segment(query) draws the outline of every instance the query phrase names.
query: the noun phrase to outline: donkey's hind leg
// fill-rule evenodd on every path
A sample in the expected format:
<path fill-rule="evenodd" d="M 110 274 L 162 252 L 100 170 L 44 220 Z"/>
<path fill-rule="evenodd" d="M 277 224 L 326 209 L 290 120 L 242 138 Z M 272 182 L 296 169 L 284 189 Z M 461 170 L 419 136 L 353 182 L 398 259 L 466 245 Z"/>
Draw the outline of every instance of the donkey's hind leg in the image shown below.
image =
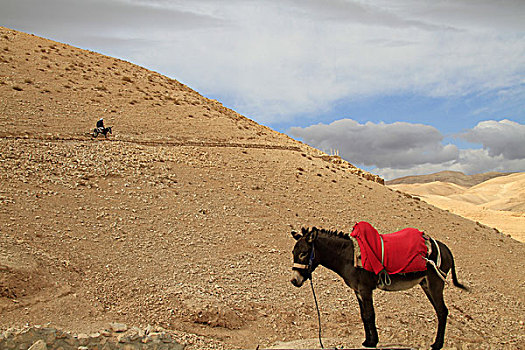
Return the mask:
<path fill-rule="evenodd" d="M 444 281 L 438 276 L 436 272 L 430 269 L 427 275 L 420 284 L 425 293 L 433 306 L 436 312 L 438 320 L 438 327 L 435 342 L 431 346 L 432 350 L 437 350 L 442 348 L 444 343 L 444 338 L 448 314 L 448 310 L 445 304 L 443 295 Z"/>

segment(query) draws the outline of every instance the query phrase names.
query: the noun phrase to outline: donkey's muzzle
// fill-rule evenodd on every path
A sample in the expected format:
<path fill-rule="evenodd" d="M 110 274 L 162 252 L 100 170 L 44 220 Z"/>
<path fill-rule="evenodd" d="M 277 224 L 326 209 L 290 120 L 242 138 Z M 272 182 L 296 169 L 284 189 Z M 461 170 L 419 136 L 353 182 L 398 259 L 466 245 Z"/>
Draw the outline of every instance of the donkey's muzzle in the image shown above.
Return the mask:
<path fill-rule="evenodd" d="M 303 284 L 305 280 L 305 279 L 298 271 L 294 270 L 293 269 L 293 273 L 292 278 L 290 282 L 296 287 L 301 287 Z"/>

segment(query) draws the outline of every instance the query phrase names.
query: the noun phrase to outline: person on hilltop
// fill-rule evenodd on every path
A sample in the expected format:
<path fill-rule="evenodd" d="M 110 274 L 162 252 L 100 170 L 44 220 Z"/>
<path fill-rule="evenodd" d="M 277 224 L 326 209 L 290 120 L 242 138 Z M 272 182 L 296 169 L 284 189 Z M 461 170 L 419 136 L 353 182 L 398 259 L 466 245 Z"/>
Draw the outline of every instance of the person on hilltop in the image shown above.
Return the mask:
<path fill-rule="evenodd" d="M 105 127 L 104 128 L 104 123 L 103 118 L 101 118 L 97 121 L 96 126 L 96 128 L 102 132 L 104 131 Z"/>
<path fill-rule="evenodd" d="M 111 134 L 112 132 L 112 128 L 111 126 L 107 127 L 104 126 L 104 122 L 103 118 L 101 118 L 97 121 L 96 126 L 96 127 L 91 134 L 92 137 L 95 138 L 100 134 L 104 135 L 105 139 L 106 138 L 108 137 L 108 133 Z"/>

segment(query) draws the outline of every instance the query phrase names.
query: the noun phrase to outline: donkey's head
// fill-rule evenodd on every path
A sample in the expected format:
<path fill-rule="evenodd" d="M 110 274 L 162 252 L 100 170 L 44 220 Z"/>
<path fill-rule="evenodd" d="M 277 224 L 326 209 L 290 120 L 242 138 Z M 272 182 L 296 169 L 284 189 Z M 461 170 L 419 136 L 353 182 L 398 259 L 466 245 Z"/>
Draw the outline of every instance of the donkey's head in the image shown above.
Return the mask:
<path fill-rule="evenodd" d="M 315 262 L 315 250 L 314 243 L 318 236 L 318 230 L 315 228 L 310 229 L 302 228 L 302 234 L 292 231 L 292 235 L 297 242 L 296 243 L 293 249 L 293 257 L 292 276 L 291 283 L 297 287 L 301 287 L 307 279 L 311 278 L 311 274 L 319 264 Z"/>

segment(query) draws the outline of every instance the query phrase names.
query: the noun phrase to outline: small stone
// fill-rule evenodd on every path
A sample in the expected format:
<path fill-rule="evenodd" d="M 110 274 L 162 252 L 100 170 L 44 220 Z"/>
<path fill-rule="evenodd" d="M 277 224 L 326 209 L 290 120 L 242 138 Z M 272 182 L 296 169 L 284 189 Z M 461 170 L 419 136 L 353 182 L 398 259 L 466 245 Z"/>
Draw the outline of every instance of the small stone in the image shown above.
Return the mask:
<path fill-rule="evenodd" d="M 65 339 L 65 343 L 71 346 L 74 346 L 78 344 L 77 339 L 75 339 L 75 337 L 68 335 Z"/>
<path fill-rule="evenodd" d="M 117 335 L 117 341 L 120 343 L 129 343 L 131 340 L 128 334 L 124 333 Z"/>
<path fill-rule="evenodd" d="M 172 337 L 168 334 L 163 334 L 162 338 L 162 342 L 167 343 L 171 343 L 172 341 Z"/>
<path fill-rule="evenodd" d="M 86 334 L 79 334 L 78 333 L 77 338 L 79 342 L 79 345 L 84 346 L 88 344 L 89 342 L 89 336 Z"/>
<path fill-rule="evenodd" d="M 156 343 L 156 342 L 160 342 L 162 338 L 162 334 L 158 332 L 150 332 L 148 335 L 148 339 L 153 342 Z"/>
<path fill-rule="evenodd" d="M 140 338 L 141 336 L 141 338 L 145 336 L 145 334 L 146 334 L 144 330 L 137 327 L 133 327 L 132 329 L 137 333 Z"/>
<path fill-rule="evenodd" d="M 100 339 L 101 335 L 101 333 L 97 332 L 96 333 L 92 333 L 88 336 L 92 339 L 93 339 L 97 340 Z"/>
<path fill-rule="evenodd" d="M 145 333 L 146 335 L 150 333 L 155 331 L 154 327 L 150 325 L 147 325 L 146 329 L 145 327 Z"/>
<path fill-rule="evenodd" d="M 68 337 L 68 334 L 65 332 L 61 330 L 56 330 L 55 337 L 56 335 L 56 339 L 63 339 Z"/>
<path fill-rule="evenodd" d="M 28 350 L 47 350 L 47 346 L 45 342 L 43 340 L 39 340 L 35 342 Z"/>
<path fill-rule="evenodd" d="M 134 327 L 132 328 L 126 332 L 126 334 L 129 338 L 131 342 L 133 342 L 141 338 L 144 334 L 144 332 L 138 328 L 136 327 Z"/>
<path fill-rule="evenodd" d="M 110 327 L 114 332 L 120 333 L 118 332 L 123 332 L 127 331 L 128 328 L 127 325 L 119 323 L 112 323 L 111 322 Z"/>

